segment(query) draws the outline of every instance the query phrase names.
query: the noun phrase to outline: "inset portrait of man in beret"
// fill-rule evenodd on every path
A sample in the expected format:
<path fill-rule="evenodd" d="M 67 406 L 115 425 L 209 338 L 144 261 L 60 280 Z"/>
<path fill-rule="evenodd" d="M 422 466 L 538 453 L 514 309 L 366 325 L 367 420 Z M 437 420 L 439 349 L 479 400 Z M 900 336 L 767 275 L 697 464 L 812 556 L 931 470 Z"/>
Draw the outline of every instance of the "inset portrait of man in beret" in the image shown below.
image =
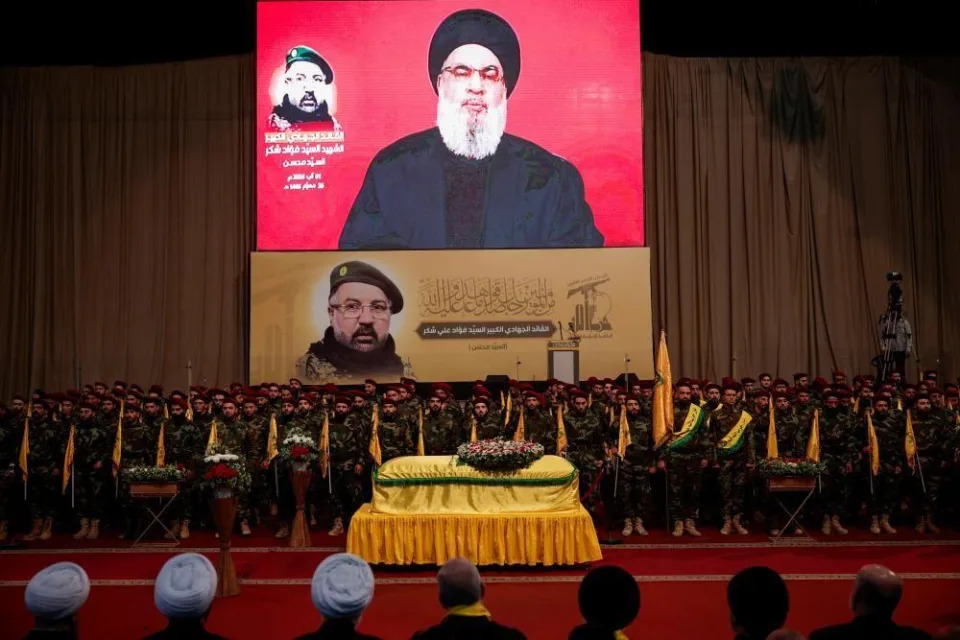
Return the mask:
<path fill-rule="evenodd" d="M 274 106 L 268 120 L 269 126 L 273 129 L 282 131 L 305 124 L 316 123 L 327 123 L 332 127 L 340 127 L 330 111 L 330 105 L 334 75 L 332 68 L 322 56 L 310 47 L 303 45 L 299 45 L 289 50 L 286 56 L 285 69 L 283 77 L 283 96 L 280 103 Z"/>
<path fill-rule="evenodd" d="M 384 379 L 396 379 L 405 374 L 403 361 L 396 353 L 394 340 L 390 333 L 391 318 L 403 310 L 404 300 L 398 287 L 378 269 L 362 261 L 349 261 L 337 265 L 331 272 L 327 308 L 330 324 L 321 340 L 311 344 L 305 355 L 297 361 L 297 369 L 301 376 L 313 381 L 334 378 L 353 378 L 376 377 Z"/>
<path fill-rule="evenodd" d="M 521 65 L 520 42 L 512 27 L 501 17 L 485 10 L 473 9 L 454 12 L 440 23 L 429 45 L 427 65 L 430 82 L 437 96 L 436 127 L 400 139 L 380 151 L 373 159 L 340 235 L 339 249 L 383 249 L 600 247 L 604 239 L 595 225 L 592 210 L 586 201 L 582 177 L 574 165 L 529 141 L 506 133 L 508 101 L 518 83 Z"/>

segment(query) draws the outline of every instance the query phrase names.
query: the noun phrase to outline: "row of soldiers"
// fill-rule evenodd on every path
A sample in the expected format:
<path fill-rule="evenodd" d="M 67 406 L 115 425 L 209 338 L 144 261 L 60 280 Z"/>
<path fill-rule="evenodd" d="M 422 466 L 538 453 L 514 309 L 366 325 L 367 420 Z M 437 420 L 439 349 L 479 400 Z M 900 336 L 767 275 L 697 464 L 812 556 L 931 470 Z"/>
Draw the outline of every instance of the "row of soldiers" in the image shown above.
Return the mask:
<path fill-rule="evenodd" d="M 651 495 L 659 477 L 666 486 L 674 535 L 696 535 L 704 478 L 717 481 L 722 498 L 722 533 L 746 533 L 745 498 L 752 495 L 774 531 L 779 526 L 774 505 L 760 484 L 755 465 L 764 457 L 805 458 L 815 417 L 819 432 L 818 456 L 826 467 L 816 501 L 824 532 L 846 533 L 842 522 L 850 516 L 856 479 L 870 479 L 871 531 L 893 532 L 890 520 L 905 489 L 922 505 L 917 529 L 935 531 L 940 487 L 955 474 L 958 443 L 957 386 L 940 389 L 930 377 L 914 387 L 894 378 L 879 385 L 868 376 L 858 376 L 848 388 L 841 372 L 834 372 L 834 384 L 797 373 L 793 386 L 763 373 L 757 381 L 726 379 L 720 384 L 681 378 L 674 386 L 672 428 L 658 436 L 653 421 L 654 382 L 632 380 L 628 390 L 612 380 L 589 379 L 584 388 L 550 379 L 542 393 L 529 384 L 513 382 L 495 395 L 478 381 L 466 401 L 455 400 L 451 385 L 437 383 L 421 398 L 412 379 L 385 388 L 368 379 L 362 389 L 344 390 L 331 385 L 307 388 L 294 378 L 286 385 L 265 383 L 256 389 L 235 383 L 228 390 L 195 388 L 165 396 L 159 385 L 146 390 L 116 382 L 112 389 L 101 383 L 62 394 L 35 393 L 30 402 L 20 396 L 0 411 L 0 537 L 5 537 L 11 506 L 25 487 L 32 523 L 27 539 L 47 539 L 68 487 L 81 538 L 97 538 L 102 518 L 112 505 L 127 506 L 116 467 L 156 465 L 162 430 L 166 464 L 181 466 L 187 474 L 174 525 L 181 537 L 189 537 L 191 520 L 204 519 L 203 496 L 192 490 L 211 436 L 244 458 L 254 477 L 253 490 L 241 500 L 239 524 L 242 534 L 267 513 L 281 516 L 276 536 L 287 536 L 294 508 L 290 483 L 268 446 L 269 423 L 274 420 L 279 440 L 293 426 L 319 439 L 325 422 L 329 425 L 329 473 L 316 475 L 310 498 L 312 516 L 327 508 L 333 520 L 331 535 L 342 534 L 359 505 L 370 496 L 371 440 L 376 422 L 381 463 L 398 456 L 452 454 L 463 441 L 496 437 L 520 437 L 543 444 L 547 452 L 563 454 L 579 469 L 581 498 L 593 514 L 602 497 L 623 521 L 623 535 L 645 534 L 644 518 L 654 510 Z M 73 468 L 63 466 L 69 426 L 75 427 Z M 27 410 L 31 412 L 29 450 L 23 456 L 23 434 Z M 915 453 L 907 459 L 908 417 Z M 116 450 L 118 422 L 123 430 L 118 466 Z M 128 516 L 123 533 L 130 535 L 134 523 Z M 69 487 L 62 477 L 71 471 Z"/>

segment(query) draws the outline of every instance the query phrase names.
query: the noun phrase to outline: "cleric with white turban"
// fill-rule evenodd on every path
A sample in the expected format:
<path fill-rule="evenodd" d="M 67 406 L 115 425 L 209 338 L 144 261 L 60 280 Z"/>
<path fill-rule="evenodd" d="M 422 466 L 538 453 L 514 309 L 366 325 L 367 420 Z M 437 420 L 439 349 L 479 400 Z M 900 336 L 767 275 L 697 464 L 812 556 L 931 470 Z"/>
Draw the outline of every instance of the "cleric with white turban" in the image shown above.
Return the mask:
<path fill-rule="evenodd" d="M 217 583 L 216 569 L 205 556 L 195 553 L 183 553 L 173 557 L 165 563 L 156 579 L 154 598 L 157 609 L 168 618 L 202 618 L 211 605 L 216 593 Z"/>
<path fill-rule="evenodd" d="M 26 608 L 34 617 L 49 621 L 57 621 L 73 616 L 87 600 L 90 590 L 89 578 L 83 568 L 73 562 L 59 562 L 45 568 L 32 577 L 26 588 L 25 595 Z"/>
<path fill-rule="evenodd" d="M 311 596 L 315 607 L 326 618 L 358 618 L 371 602 L 374 591 L 374 578 L 370 566 L 361 558 L 353 554 L 339 553 L 326 558 L 316 569 L 311 582 Z"/>

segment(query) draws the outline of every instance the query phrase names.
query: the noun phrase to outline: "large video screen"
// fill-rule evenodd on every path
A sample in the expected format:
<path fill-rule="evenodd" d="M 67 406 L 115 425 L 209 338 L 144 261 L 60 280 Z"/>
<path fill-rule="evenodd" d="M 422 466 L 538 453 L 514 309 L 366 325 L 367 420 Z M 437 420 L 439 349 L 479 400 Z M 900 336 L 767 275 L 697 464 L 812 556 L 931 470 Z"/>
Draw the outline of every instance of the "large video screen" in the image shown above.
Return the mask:
<path fill-rule="evenodd" d="M 643 246 L 642 130 L 639 8 L 636 0 L 484 0 L 476 1 L 390 0 L 258 3 L 256 140 L 259 250 L 365 250 Z"/>

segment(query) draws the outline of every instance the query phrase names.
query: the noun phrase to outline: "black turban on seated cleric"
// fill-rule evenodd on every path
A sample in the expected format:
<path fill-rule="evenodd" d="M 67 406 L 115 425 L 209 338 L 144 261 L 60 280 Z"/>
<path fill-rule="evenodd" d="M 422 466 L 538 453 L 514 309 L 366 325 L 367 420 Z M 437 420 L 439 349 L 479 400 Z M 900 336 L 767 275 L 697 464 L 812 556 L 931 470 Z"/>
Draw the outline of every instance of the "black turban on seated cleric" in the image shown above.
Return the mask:
<path fill-rule="evenodd" d="M 457 155 L 448 149 L 436 127 L 403 137 L 384 148 L 373 159 L 341 232 L 339 248 L 345 250 L 395 249 L 603 247 L 603 237 L 595 225 L 592 211 L 586 200 L 582 176 L 573 164 L 530 141 L 504 133 L 493 156 L 477 160 Z M 520 71 L 520 44 L 514 29 L 501 17 L 485 10 L 471 9 L 452 13 L 437 27 L 428 52 L 428 75 L 435 94 L 442 65 L 453 50 L 467 44 L 478 44 L 492 51 L 501 63 L 508 98 L 516 88 Z"/>

